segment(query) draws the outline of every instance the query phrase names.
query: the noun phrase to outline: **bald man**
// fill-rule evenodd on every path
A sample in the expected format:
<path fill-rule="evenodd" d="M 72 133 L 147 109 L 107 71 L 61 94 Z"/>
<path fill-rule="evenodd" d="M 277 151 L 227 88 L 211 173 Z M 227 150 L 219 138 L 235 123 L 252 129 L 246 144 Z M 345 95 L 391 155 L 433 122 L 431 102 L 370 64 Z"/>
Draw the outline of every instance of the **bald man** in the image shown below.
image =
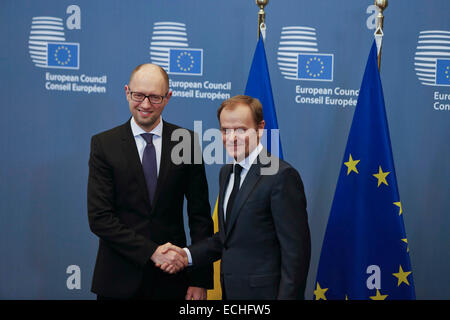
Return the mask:
<path fill-rule="evenodd" d="M 151 64 L 138 65 L 132 72 L 129 82 L 125 87 L 126 97 L 132 117 L 124 124 L 92 137 L 89 164 L 88 190 L 87 194 L 89 223 L 91 231 L 100 238 L 91 291 L 97 294 L 97 299 L 150 299 L 157 300 L 206 299 L 206 288 L 212 288 L 212 265 L 187 271 L 184 258 L 176 252 L 167 250 L 167 242 L 182 247 L 187 246 L 183 218 L 183 201 L 187 199 L 187 211 L 191 241 L 195 243 L 212 235 L 213 230 L 205 171 L 203 163 L 194 163 L 195 153 L 200 151 L 198 140 L 192 132 L 162 120 L 162 113 L 171 98 L 168 75 L 161 67 Z M 191 143 L 190 161 L 178 162 L 171 159 L 172 149 L 180 142 L 171 140 L 173 131 L 184 130 Z"/>

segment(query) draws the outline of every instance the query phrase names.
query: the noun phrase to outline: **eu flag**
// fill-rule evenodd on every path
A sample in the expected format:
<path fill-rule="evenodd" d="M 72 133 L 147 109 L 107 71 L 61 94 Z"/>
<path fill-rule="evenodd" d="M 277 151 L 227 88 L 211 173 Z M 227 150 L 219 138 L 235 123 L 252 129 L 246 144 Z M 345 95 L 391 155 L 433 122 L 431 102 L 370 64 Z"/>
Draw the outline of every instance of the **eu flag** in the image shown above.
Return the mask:
<path fill-rule="evenodd" d="M 184 49 L 177 49 L 171 48 L 169 51 L 169 74 L 195 75 L 202 75 L 203 55 L 203 49 L 192 49 L 188 48 Z"/>
<path fill-rule="evenodd" d="M 282 159 L 283 159 L 283 155 L 279 133 L 277 120 L 270 79 L 264 45 L 262 37 L 260 37 L 257 44 L 252 63 L 249 74 L 245 91 L 245 95 L 247 95 L 259 99 L 263 107 L 263 112 L 266 132 L 268 133 L 266 137 L 267 138 L 266 147 L 268 151 Z"/>
<path fill-rule="evenodd" d="M 298 79 L 301 80 L 331 81 L 333 80 L 333 54 L 306 54 L 300 53 L 298 56 Z"/>
<path fill-rule="evenodd" d="M 47 67 L 53 68 L 70 69 L 79 69 L 79 43 L 54 42 L 49 42 L 47 45 Z"/>
<path fill-rule="evenodd" d="M 436 84 L 443 85 L 450 85 L 450 59 L 437 59 L 436 64 Z"/>
<path fill-rule="evenodd" d="M 415 293 L 407 239 L 403 221 L 404 212 L 398 191 L 382 88 L 377 62 L 377 48 L 374 40 L 368 59 L 341 167 L 321 252 L 314 293 L 316 299 L 362 300 L 401 299 L 415 299 Z"/>

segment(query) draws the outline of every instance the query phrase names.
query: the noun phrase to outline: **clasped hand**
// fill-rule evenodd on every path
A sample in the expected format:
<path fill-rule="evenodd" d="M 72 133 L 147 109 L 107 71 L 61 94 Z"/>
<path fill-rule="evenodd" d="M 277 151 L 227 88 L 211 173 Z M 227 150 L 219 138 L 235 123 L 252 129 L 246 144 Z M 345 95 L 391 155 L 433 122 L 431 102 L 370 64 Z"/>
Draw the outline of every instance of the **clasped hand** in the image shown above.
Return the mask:
<path fill-rule="evenodd" d="M 187 253 L 183 249 L 176 246 L 169 242 L 165 244 L 160 246 L 159 246 L 150 259 L 155 263 L 155 266 L 159 268 L 165 272 L 172 274 L 176 273 L 182 270 L 188 266 L 188 262 Z"/>

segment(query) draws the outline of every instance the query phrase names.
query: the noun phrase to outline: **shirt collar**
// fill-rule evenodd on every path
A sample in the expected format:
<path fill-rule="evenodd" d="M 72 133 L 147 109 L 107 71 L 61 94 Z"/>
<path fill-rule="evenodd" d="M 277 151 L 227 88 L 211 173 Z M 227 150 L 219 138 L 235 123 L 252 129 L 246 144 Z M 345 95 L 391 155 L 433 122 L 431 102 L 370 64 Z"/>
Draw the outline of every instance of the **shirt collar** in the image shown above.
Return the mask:
<path fill-rule="evenodd" d="M 255 161 L 257 157 L 263 148 L 262 144 L 260 142 L 257 146 L 246 158 L 239 162 L 236 162 L 234 158 L 233 159 L 233 164 L 238 164 L 246 170 L 248 171 L 250 168 L 250 167 Z"/>
<path fill-rule="evenodd" d="M 136 137 L 144 133 L 148 133 L 140 127 L 136 122 L 133 116 L 132 119 L 131 118 L 130 123 L 132 131 L 134 137 Z M 149 132 L 150 133 L 154 134 L 156 136 L 161 137 L 162 135 L 163 123 L 162 118 L 160 115 L 160 120 L 158 124 L 154 129 Z"/>

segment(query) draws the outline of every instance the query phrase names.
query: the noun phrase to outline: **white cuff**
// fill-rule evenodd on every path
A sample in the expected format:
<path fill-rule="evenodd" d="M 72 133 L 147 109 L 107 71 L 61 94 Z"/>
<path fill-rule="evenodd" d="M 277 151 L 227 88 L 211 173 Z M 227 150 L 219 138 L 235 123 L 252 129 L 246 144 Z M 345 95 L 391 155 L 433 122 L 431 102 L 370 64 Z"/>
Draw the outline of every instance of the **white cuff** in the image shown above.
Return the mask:
<path fill-rule="evenodd" d="M 188 266 L 192 266 L 192 259 L 191 254 L 188 248 L 183 248 L 183 250 L 187 253 L 188 261 Z"/>

